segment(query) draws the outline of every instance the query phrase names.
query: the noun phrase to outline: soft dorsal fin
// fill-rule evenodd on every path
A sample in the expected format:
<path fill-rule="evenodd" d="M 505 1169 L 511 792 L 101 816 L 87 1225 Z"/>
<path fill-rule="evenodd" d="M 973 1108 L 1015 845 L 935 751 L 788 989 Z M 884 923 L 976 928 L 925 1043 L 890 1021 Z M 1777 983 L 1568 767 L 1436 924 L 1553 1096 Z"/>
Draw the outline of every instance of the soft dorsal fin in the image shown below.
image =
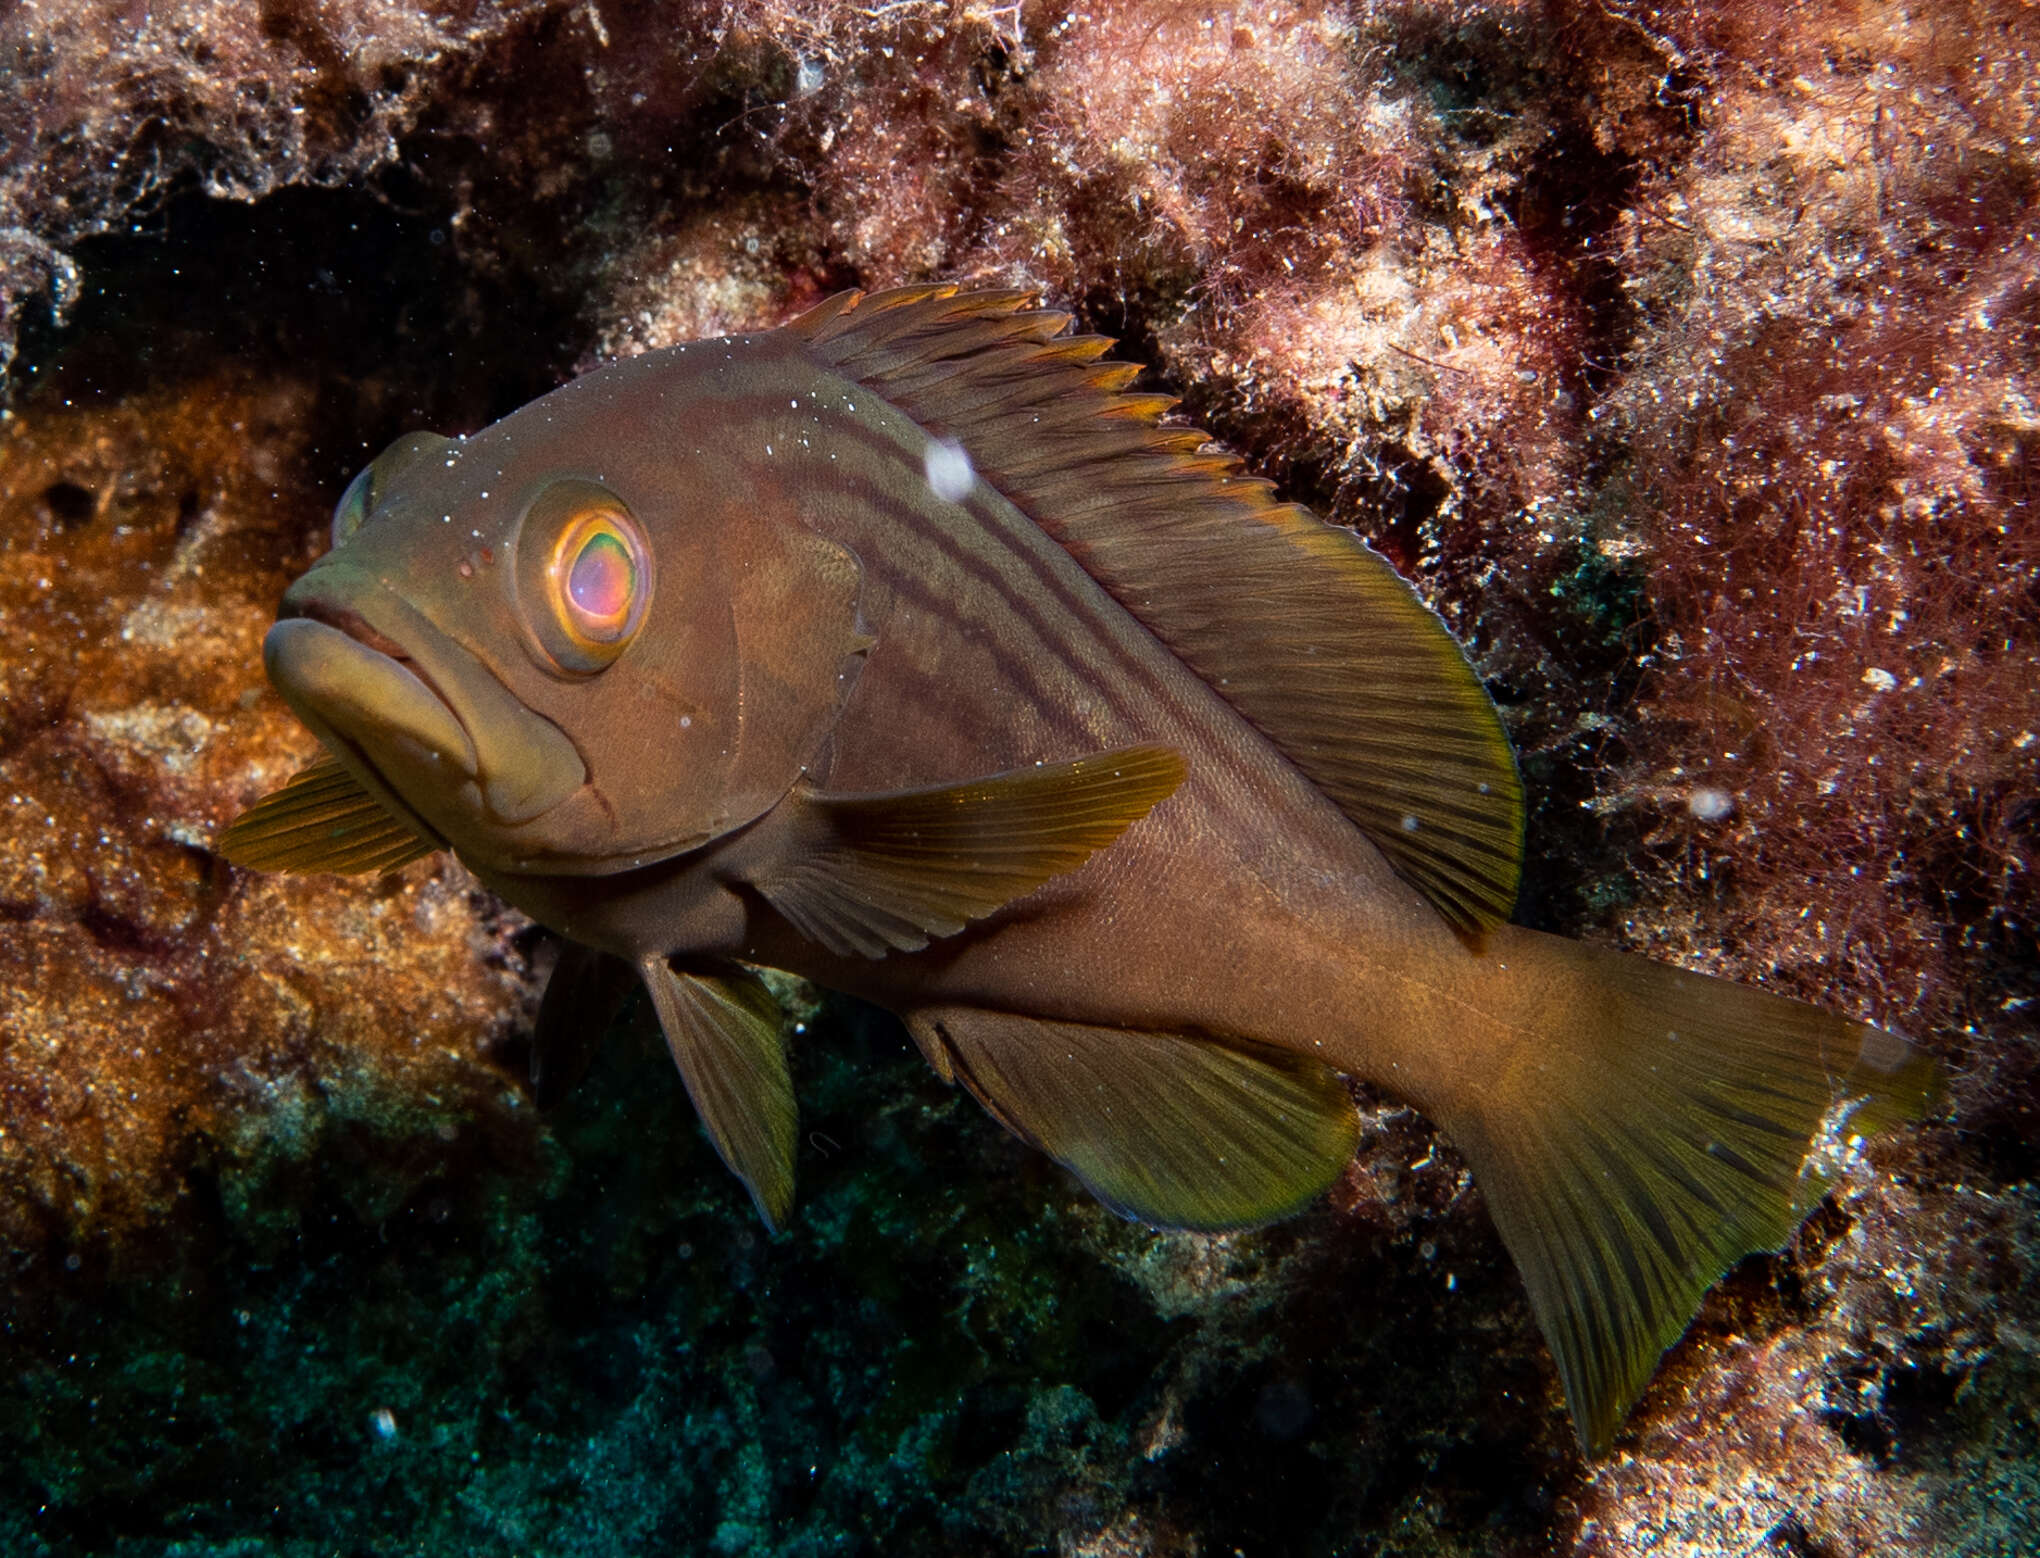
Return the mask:
<path fill-rule="evenodd" d="M 1170 747 L 1140 746 L 933 787 L 865 795 L 796 793 L 786 801 L 786 825 L 794 830 L 767 865 L 743 876 L 802 934 L 839 954 L 881 957 L 893 950 L 916 951 L 1082 864 L 1175 790 L 1187 773 L 1182 756 Z"/>
<path fill-rule="evenodd" d="M 908 1023 L 918 1043 L 946 1076 L 961 1080 L 1001 1123 L 1069 1168 L 1095 1196 L 1121 1214 L 1159 1226 L 1215 1231 L 1259 1224 L 1292 1214 L 1327 1187 L 1351 1160 L 1358 1136 L 1358 1114 L 1334 1071 L 1307 1056 L 1278 1051 L 1248 1052 L 1192 1036 L 1055 1022 L 978 1009 L 946 1008 L 914 1013 Z"/>
<path fill-rule="evenodd" d="M 256 870 L 298 873 L 330 872 L 340 874 L 387 873 L 444 847 L 395 818 L 358 783 L 336 759 L 326 755 L 235 818 L 216 840 L 217 853 L 234 864 Z"/>
<path fill-rule="evenodd" d="M 1506 921 L 1517 893 L 1523 838 L 1522 790 L 1506 736 L 1479 680 L 1451 635 L 1392 568 L 1353 534 L 1273 497 L 1270 484 L 1238 475 L 1237 461 L 1203 452 L 1204 434 L 1157 425 L 1171 398 L 1122 392 L 1138 367 L 1099 360 L 1111 343 L 1100 336 L 1060 336 L 1070 315 L 1029 308 L 1030 294 L 1015 290 L 967 292 L 942 284 L 834 297 L 787 326 L 821 359 L 870 387 L 935 435 L 962 443 L 977 473 L 1063 545 L 1096 579 L 1318 785 L 1455 926 L 1472 932 Z"/>

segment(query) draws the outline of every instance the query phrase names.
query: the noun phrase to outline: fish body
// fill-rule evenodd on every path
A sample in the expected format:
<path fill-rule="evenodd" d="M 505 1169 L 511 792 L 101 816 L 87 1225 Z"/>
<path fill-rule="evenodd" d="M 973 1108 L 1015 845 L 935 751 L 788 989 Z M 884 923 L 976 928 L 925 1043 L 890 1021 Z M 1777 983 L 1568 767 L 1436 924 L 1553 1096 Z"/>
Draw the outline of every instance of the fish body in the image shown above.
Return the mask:
<path fill-rule="evenodd" d="M 1452 639 L 1378 557 L 1157 421 L 1167 402 L 1124 392 L 1133 372 L 1017 294 L 933 287 L 835 299 L 782 330 L 674 347 L 587 375 L 460 443 L 413 434 L 364 472 L 336 512 L 334 550 L 291 587 L 265 649 L 271 677 L 333 757 L 242 817 L 222 844 L 231 859 L 286 869 L 373 869 L 448 845 L 497 893 L 571 942 L 540 1017 L 541 1054 L 643 980 L 710 1137 L 774 1223 L 790 1207 L 795 1110 L 777 1014 L 754 968 L 784 969 L 896 1010 L 932 1064 L 1127 1214 L 1172 1227 L 1240 1227 L 1294 1211 L 1343 1169 L 1357 1130 L 1341 1076 L 1362 1077 L 1422 1107 L 1466 1153 L 1529 1288 L 1585 1446 L 1601 1449 L 1710 1284 L 1743 1253 L 1782 1244 L 1820 1188 L 1809 1149 L 1840 1118 L 1857 1134 L 1926 1106 L 1933 1067 L 1900 1039 L 1790 1001 L 1509 926 L 1522 833 L 1520 784 L 1493 709 Z"/>

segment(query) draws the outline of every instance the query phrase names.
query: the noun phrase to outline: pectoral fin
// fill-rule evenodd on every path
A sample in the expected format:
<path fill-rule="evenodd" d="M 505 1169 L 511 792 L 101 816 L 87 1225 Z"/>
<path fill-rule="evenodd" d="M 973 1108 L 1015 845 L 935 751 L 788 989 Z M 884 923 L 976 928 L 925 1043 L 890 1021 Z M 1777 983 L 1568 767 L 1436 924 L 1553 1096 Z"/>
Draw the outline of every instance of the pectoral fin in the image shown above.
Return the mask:
<path fill-rule="evenodd" d="M 529 1074 L 537 1104 L 543 1109 L 556 1105 L 586 1075 L 600 1041 L 638 981 L 637 969 L 628 961 L 577 943 L 567 942 L 546 985 L 534 1029 Z"/>
<path fill-rule="evenodd" d="M 1086 861 L 1176 789 L 1187 773 L 1182 755 L 1164 746 L 1138 746 L 1061 763 L 1032 766 L 958 784 L 873 795 L 798 794 L 784 804 L 795 808 L 789 841 L 769 865 L 749 872 L 746 879 L 799 931 L 837 953 L 880 957 L 893 950 L 917 951 L 934 938 L 950 935 Z"/>
<path fill-rule="evenodd" d="M 1507 921 L 1518 893 L 1524 834 L 1522 790 L 1507 736 L 1480 679 L 1447 629 L 1387 563 L 1352 532 L 1328 524 L 1210 450 L 1201 431 L 1158 425 L 1172 398 L 1130 389 L 1137 365 L 1100 359 L 1112 343 L 1100 336 L 1061 336 L 1070 315 L 1038 308 L 1025 289 L 962 291 L 952 282 L 833 297 L 785 328 L 811 352 L 969 452 L 976 478 L 1012 502 L 1313 781 L 1457 929 L 1475 935 Z"/>
<path fill-rule="evenodd" d="M 782 1037 L 780 1005 L 760 979 L 749 973 L 706 975 L 675 971 L 663 957 L 644 961 L 640 971 L 688 1093 L 717 1152 L 744 1183 L 768 1226 L 777 1230 L 791 1209 L 798 1114 Z"/>
<path fill-rule="evenodd" d="M 387 873 L 444 847 L 395 818 L 358 783 L 338 761 L 328 756 L 315 762 L 237 817 L 219 836 L 216 851 L 230 862 L 250 869 L 294 873 Z"/>
<path fill-rule="evenodd" d="M 1183 1035 L 1040 1021 L 988 1010 L 948 1008 L 917 1013 L 908 1024 L 925 1052 L 966 1085 L 998 1120 L 1066 1166 L 1102 1201 L 1123 1215 L 1160 1226 L 1216 1231 L 1268 1222 L 1293 1213 L 1331 1184 L 1354 1155 L 1358 1132 L 1357 1114 L 1338 1076 L 1320 1062 L 1285 1052 L 1249 1052 Z"/>

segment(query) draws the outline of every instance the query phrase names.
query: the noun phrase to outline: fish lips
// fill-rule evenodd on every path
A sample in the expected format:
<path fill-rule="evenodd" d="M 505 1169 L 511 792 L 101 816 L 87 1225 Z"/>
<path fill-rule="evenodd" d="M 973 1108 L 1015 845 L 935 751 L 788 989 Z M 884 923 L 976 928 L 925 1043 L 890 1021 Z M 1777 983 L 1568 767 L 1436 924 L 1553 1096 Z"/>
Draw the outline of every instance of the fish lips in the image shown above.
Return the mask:
<path fill-rule="evenodd" d="M 473 741 L 447 704 L 412 669 L 340 628 L 308 617 L 279 620 L 264 637 L 263 654 L 268 677 L 302 718 L 340 733 L 358 746 L 360 736 L 370 736 L 376 746 L 402 741 L 417 749 L 413 755 L 429 763 L 449 763 L 465 779 L 477 778 L 480 765 Z"/>
<path fill-rule="evenodd" d="M 406 821 L 455 813 L 513 828 L 541 816 L 584 785 L 588 774 L 578 751 L 561 730 L 518 700 L 477 656 L 451 640 L 407 602 L 362 570 L 328 565 L 312 569 L 285 593 L 282 617 L 264 638 L 264 661 L 269 678 L 297 714 L 353 767 Z"/>

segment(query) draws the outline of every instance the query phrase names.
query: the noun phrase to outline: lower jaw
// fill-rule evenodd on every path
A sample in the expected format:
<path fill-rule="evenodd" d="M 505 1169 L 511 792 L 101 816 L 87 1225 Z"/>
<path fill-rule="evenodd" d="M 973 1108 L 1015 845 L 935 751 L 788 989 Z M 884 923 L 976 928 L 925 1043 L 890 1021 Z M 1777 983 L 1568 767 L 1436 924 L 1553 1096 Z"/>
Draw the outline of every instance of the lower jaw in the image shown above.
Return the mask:
<path fill-rule="evenodd" d="M 428 822 L 402 798 L 400 791 L 385 778 L 381 769 L 369 756 L 361 744 L 341 734 L 325 722 L 300 710 L 299 717 L 374 799 L 395 818 L 423 838 L 443 848 L 452 847 L 443 832 Z M 463 775 L 460 782 L 471 785 L 472 781 Z"/>

